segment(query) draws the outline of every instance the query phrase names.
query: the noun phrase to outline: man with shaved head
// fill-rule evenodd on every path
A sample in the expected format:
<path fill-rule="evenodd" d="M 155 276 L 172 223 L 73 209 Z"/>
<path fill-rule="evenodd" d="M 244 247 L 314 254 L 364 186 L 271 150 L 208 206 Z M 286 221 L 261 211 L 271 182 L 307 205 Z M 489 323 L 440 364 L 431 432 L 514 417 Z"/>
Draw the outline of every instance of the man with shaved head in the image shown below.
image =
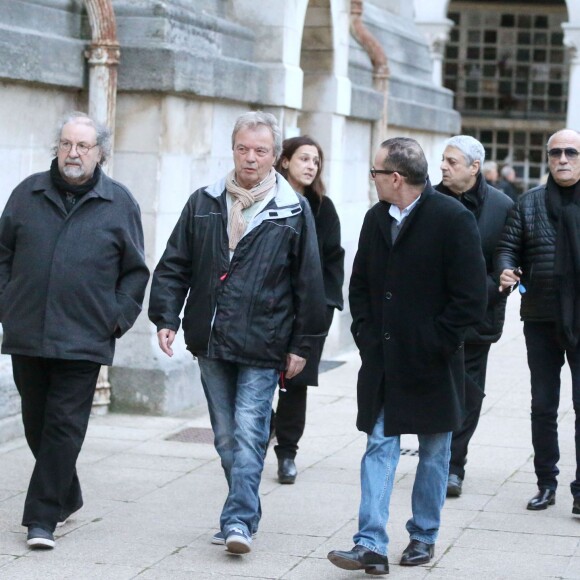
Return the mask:
<path fill-rule="evenodd" d="M 500 274 L 500 289 L 507 293 L 518 284 L 522 294 L 521 311 L 531 376 L 531 405 L 532 439 L 535 454 L 534 461 L 538 492 L 527 504 L 528 510 L 543 510 L 554 504 L 557 484 L 559 453 L 557 422 L 560 388 L 560 373 L 566 358 L 571 369 L 575 425 L 576 473 L 571 486 L 573 501 L 572 513 L 580 515 L 580 233 L 580 134 L 574 130 L 564 129 L 552 134 L 547 143 L 549 176 L 546 184 L 534 188 L 520 197 L 506 224 L 496 255 L 496 266 Z"/>

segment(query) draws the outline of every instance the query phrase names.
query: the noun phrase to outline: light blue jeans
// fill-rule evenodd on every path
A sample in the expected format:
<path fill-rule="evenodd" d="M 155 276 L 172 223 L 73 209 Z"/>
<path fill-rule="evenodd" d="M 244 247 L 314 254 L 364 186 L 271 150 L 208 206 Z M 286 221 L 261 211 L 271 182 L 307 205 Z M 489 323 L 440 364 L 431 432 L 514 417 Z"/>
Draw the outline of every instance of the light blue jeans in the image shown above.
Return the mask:
<path fill-rule="evenodd" d="M 272 402 L 280 372 L 274 369 L 254 367 L 205 357 L 198 357 L 202 383 L 207 400 L 214 437 L 214 445 L 220 457 L 229 488 L 229 492 L 220 517 L 220 529 L 225 536 L 234 528 L 240 529 L 249 536 L 257 532 L 261 514 L 259 488 L 269 436 Z"/>
<path fill-rule="evenodd" d="M 355 545 L 361 545 L 379 554 L 387 555 L 389 539 L 386 528 L 389 517 L 389 504 L 400 454 L 400 436 L 384 436 L 384 415 L 381 411 L 372 433 L 368 437 L 366 450 L 361 462 L 361 501 L 359 511 L 359 530 L 353 537 Z M 440 514 L 445 501 L 450 457 L 450 447 L 452 432 L 431 434 L 419 434 L 419 458 L 412 493 L 412 518 L 408 520 L 406 526 L 411 538 L 430 544 L 435 543 L 440 525 Z"/>

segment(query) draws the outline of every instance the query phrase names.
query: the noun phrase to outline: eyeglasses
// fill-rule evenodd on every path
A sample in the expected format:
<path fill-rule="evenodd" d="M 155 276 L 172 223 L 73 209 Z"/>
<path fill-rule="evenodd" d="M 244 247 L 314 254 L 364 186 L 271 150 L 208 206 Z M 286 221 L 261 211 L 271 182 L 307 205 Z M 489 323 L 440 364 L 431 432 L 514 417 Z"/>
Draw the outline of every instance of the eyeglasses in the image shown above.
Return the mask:
<path fill-rule="evenodd" d="M 400 172 L 396 170 L 378 170 L 371 166 L 370 170 L 370 174 L 373 179 L 375 178 L 377 174 L 384 174 L 388 175 L 396 173 L 404 177 L 407 177 L 407 174 Z"/>
<path fill-rule="evenodd" d="M 64 152 L 70 152 L 75 145 L 78 155 L 82 156 L 87 154 L 90 150 L 99 144 L 90 145 L 81 142 L 81 143 L 74 144 L 68 141 L 59 141 L 59 149 Z"/>
<path fill-rule="evenodd" d="M 572 160 L 577 159 L 579 155 L 579 151 L 573 148 L 553 148 L 548 151 L 548 156 L 555 159 L 560 159 L 563 153 L 567 159 Z"/>

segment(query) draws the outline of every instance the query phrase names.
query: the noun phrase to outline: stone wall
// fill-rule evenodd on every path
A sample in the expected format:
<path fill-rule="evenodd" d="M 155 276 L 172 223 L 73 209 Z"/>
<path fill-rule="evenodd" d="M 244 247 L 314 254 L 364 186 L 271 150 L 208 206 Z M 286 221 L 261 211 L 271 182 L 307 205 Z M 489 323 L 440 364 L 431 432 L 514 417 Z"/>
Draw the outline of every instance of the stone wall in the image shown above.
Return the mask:
<path fill-rule="evenodd" d="M 326 155 L 325 183 L 341 217 L 347 284 L 363 217 L 374 197 L 367 174 L 372 156 L 372 125 L 381 115 L 383 95 L 374 90 L 370 58 L 349 34 L 349 3 L 345 0 L 271 0 L 268 14 L 257 13 L 255 0 L 114 0 L 121 54 L 116 121 L 114 177 L 128 186 L 141 204 L 148 264 L 153 269 L 187 198 L 197 188 L 212 182 L 232 168 L 230 133 L 236 116 L 249 109 L 261 108 L 276 114 L 287 136 L 308 132 L 320 141 Z M 87 65 L 83 54 L 91 35 L 81 0 L 0 0 L 0 208 L 16 184 L 29 174 L 48 169 L 53 128 L 62 114 L 72 109 L 87 110 Z M 431 84 L 429 48 L 413 27 L 407 4 L 391 0 L 366 1 L 364 21 L 385 47 L 391 70 L 389 102 L 389 134 L 409 134 L 423 143 L 433 168 L 437 166 L 442 139 L 459 128 L 458 116 L 452 109 L 450 92 Z M 172 360 L 159 351 L 155 331 L 144 312 L 128 335 L 118 342 L 115 364 L 109 375 L 113 390 L 113 409 L 169 415 L 200 404 L 203 399 L 197 367 L 179 335 Z M 7 357 L 0 357 L 0 439 L 13 435 L 19 412 Z M 352 345 L 349 332 L 350 316 L 347 309 L 335 319 L 324 356 L 334 356 Z"/>

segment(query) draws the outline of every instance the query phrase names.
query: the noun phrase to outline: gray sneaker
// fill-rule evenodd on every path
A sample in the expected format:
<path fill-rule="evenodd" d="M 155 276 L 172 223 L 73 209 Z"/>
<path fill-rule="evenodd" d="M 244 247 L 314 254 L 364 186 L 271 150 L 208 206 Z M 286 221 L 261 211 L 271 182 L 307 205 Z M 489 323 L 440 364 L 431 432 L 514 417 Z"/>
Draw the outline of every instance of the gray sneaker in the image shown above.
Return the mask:
<path fill-rule="evenodd" d="M 462 492 L 462 486 L 463 480 L 458 476 L 454 474 L 449 474 L 446 493 L 447 497 L 459 497 Z"/>
<path fill-rule="evenodd" d="M 34 527 L 32 526 L 28 528 L 27 541 L 28 546 L 34 549 L 50 549 L 54 548 L 55 544 L 54 537 L 52 533 L 44 529 L 39 527 Z"/>
<path fill-rule="evenodd" d="M 211 543 L 215 545 L 225 545 L 225 539 L 224 535 L 221 531 L 217 531 L 212 537 Z M 257 533 L 253 533 L 252 536 L 253 541 L 256 537 Z"/>
<path fill-rule="evenodd" d="M 251 551 L 251 546 L 252 540 L 241 528 L 232 528 L 228 533 L 225 540 L 226 550 L 233 554 L 240 555 L 248 553 Z"/>

